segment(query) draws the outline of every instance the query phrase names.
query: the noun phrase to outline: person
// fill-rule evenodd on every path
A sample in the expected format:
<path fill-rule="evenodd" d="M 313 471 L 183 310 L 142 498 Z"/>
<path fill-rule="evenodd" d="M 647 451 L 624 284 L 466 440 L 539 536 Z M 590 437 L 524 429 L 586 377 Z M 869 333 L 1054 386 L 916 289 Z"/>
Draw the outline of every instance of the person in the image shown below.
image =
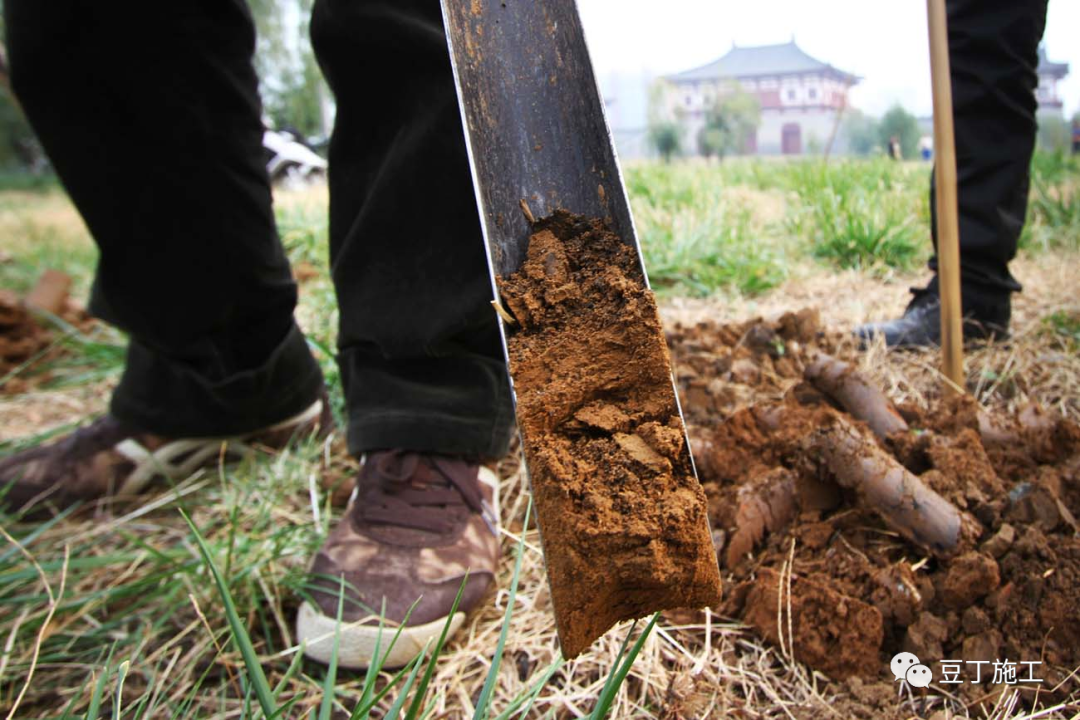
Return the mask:
<path fill-rule="evenodd" d="M 895 161 L 901 161 L 903 157 L 899 136 L 893 135 L 889 138 L 888 147 L 889 157 Z"/>
<path fill-rule="evenodd" d="M 1026 213 L 1030 166 L 1037 133 L 1036 108 L 1038 48 L 1045 26 L 1048 0 L 946 0 L 957 166 L 963 329 L 965 341 L 1007 337 L 1011 311 L 1011 294 L 1023 289 L 1007 268 L 1015 256 Z M 889 347 L 930 346 L 940 344 L 940 308 L 936 254 L 928 261 L 933 277 L 925 287 L 911 289 L 913 297 L 901 317 L 889 321 L 863 324 L 854 331 L 865 344 L 880 336 Z M 932 176 L 931 198 L 932 238 L 936 248 L 936 211 Z"/>
<path fill-rule="evenodd" d="M 290 436 L 327 431 L 330 420 L 320 369 L 292 315 L 298 292 L 274 225 L 271 190 L 263 162 L 261 108 L 252 60 L 257 37 L 244 0 L 196 0 L 168 3 L 8 0 L 4 5 L 12 87 L 101 252 L 89 309 L 131 336 L 124 369 L 106 415 L 61 440 L 0 460 L 0 493 L 8 510 L 25 513 L 136 493 L 155 475 L 179 480 L 203 462 L 215 463 L 223 444 L 237 452 L 256 445 L 277 448 Z M 439 2 L 435 0 L 315 0 L 310 22 L 314 52 L 336 99 L 336 119 L 329 150 L 329 224 L 331 268 L 340 311 L 338 358 L 347 409 L 347 448 L 365 459 L 357 479 L 357 497 L 311 563 L 314 590 L 298 612 L 298 639 L 316 660 L 328 661 L 343 576 L 345 622 L 377 616 L 384 601 L 386 622 L 399 624 L 418 597 L 390 665 L 403 663 L 444 625 L 463 582 L 459 614 L 477 606 L 493 582 L 499 553 L 493 474 L 482 462 L 506 453 L 512 431 L 512 406 Z M 342 666 L 362 668 L 370 661 L 378 622 L 344 625 L 340 641 Z"/>

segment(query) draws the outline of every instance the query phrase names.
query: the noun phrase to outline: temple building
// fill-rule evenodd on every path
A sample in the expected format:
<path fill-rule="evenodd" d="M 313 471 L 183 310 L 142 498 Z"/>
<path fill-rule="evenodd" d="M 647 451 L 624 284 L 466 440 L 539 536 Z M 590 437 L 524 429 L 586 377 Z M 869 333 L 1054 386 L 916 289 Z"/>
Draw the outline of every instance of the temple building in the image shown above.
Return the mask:
<path fill-rule="evenodd" d="M 665 79 L 674 87 L 668 96 L 669 109 L 684 120 L 688 138 L 694 138 L 705 122 L 705 114 L 719 95 L 737 87 L 758 97 L 761 110 L 761 121 L 756 133 L 745 141 L 743 151 L 748 154 L 777 154 L 796 155 L 824 147 L 838 130 L 843 109 L 847 107 L 849 91 L 861 78 L 809 55 L 796 45 L 794 38 L 790 43 L 751 47 L 733 46 L 729 52 L 709 64 L 669 76 Z"/>

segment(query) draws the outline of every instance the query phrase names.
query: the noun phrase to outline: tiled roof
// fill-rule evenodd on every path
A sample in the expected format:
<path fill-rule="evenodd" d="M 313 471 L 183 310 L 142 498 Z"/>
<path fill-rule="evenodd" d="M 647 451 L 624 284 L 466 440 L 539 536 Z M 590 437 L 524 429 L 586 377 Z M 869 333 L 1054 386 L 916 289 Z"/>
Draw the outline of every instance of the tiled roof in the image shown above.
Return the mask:
<path fill-rule="evenodd" d="M 1036 72 L 1041 75 L 1047 74 L 1063 77 L 1069 73 L 1069 63 L 1059 63 L 1048 60 L 1044 46 L 1040 46 L 1038 50 L 1039 64 Z"/>
<path fill-rule="evenodd" d="M 751 47 L 733 47 L 727 54 L 706 65 L 669 76 L 669 80 L 677 82 L 791 74 L 830 71 L 853 81 L 859 80 L 856 76 L 837 69 L 809 55 L 792 41 L 788 43 Z"/>

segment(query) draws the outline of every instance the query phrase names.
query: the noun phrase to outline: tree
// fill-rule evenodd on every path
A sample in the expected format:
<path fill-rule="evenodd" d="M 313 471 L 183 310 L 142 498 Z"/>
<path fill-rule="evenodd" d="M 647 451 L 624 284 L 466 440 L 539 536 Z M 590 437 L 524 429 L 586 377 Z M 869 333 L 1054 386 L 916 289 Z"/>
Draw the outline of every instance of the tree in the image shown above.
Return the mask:
<path fill-rule="evenodd" d="M 718 153 L 718 149 L 723 146 L 725 140 L 723 131 L 707 124 L 701 127 L 697 134 L 696 141 L 698 153 L 706 159 L 710 159 L 713 155 Z"/>
<path fill-rule="evenodd" d="M 257 42 L 255 65 L 260 77 L 260 89 L 266 114 L 278 128 L 293 128 L 304 135 L 320 134 L 324 131 L 323 99 L 328 91 L 319 71 L 310 45 L 308 27 L 313 0 L 247 0 L 257 29 Z"/>
<path fill-rule="evenodd" d="M 756 97 L 736 87 L 720 93 L 712 107 L 706 111 L 704 125 L 698 133 L 697 142 L 699 152 L 707 158 L 715 154 L 722 159 L 727 154 L 742 152 L 760 124 L 760 104 Z"/>
<path fill-rule="evenodd" d="M 916 158 L 918 154 L 918 146 L 920 131 L 916 118 L 897 103 L 881 118 L 878 136 L 881 147 L 888 147 L 890 139 L 895 136 L 899 139 L 902 154 L 904 158 Z"/>
<path fill-rule="evenodd" d="M 671 101 L 670 86 L 664 80 L 657 80 L 649 89 L 647 141 L 665 162 L 670 162 L 671 158 L 681 153 L 683 131 L 681 110 Z"/>
<path fill-rule="evenodd" d="M 682 145 L 682 125 L 675 121 L 664 121 L 649 125 L 648 132 L 649 142 L 665 162 L 670 162 L 672 157 L 681 153 Z"/>
<path fill-rule="evenodd" d="M 853 154 L 865 156 L 881 151 L 881 133 L 878 120 L 855 109 L 849 109 L 847 117 L 844 123 L 844 132 L 846 136 L 848 147 Z"/>

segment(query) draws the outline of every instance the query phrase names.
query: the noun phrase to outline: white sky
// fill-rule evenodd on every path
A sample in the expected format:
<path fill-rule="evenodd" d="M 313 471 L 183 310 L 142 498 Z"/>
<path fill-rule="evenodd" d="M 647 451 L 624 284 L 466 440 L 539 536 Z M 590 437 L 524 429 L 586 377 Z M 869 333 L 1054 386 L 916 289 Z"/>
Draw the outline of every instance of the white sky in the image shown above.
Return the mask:
<path fill-rule="evenodd" d="M 597 75 L 649 73 L 658 75 L 687 69 L 710 62 L 728 51 L 733 41 L 740 46 L 788 42 L 794 36 L 800 47 L 812 56 L 864 78 L 851 94 L 854 107 L 878 116 L 898 101 L 918 116 L 931 114 L 931 102 L 926 23 L 926 3 L 920 0 L 620 0 L 579 0 L 579 6 Z M 1067 118 L 1080 108 L 1080 0 L 1050 0 L 1045 42 L 1050 60 L 1069 63 L 1071 72 L 1059 86 Z"/>

